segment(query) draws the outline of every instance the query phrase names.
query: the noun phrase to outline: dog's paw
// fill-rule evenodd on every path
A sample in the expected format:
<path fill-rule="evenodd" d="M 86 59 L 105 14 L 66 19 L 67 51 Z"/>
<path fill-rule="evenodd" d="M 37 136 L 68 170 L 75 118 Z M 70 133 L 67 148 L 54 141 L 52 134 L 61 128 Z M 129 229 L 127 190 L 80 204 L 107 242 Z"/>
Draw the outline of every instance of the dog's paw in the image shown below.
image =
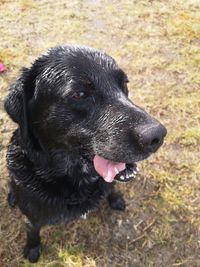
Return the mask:
<path fill-rule="evenodd" d="M 108 201 L 110 206 L 112 209 L 124 211 L 126 207 L 125 201 L 122 196 L 122 195 L 115 193 L 113 194 L 112 194 L 108 197 Z"/>
<path fill-rule="evenodd" d="M 24 257 L 30 261 L 32 263 L 33 263 L 37 262 L 40 256 L 41 249 L 41 245 L 38 245 L 38 246 L 31 248 L 27 246 L 25 246 L 24 251 Z"/>
<path fill-rule="evenodd" d="M 17 203 L 15 195 L 12 191 L 8 193 L 7 200 L 10 207 L 13 208 L 15 207 Z"/>

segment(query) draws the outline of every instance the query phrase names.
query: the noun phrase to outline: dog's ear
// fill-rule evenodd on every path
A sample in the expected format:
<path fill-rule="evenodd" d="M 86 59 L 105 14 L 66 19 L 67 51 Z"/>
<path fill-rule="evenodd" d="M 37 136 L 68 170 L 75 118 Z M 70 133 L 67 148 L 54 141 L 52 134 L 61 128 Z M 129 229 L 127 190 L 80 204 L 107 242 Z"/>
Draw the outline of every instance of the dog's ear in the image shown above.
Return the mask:
<path fill-rule="evenodd" d="M 24 68 L 23 67 L 21 76 L 10 88 L 9 93 L 5 100 L 4 105 L 5 109 L 15 123 L 16 122 L 19 126 L 20 130 L 23 141 L 24 142 L 26 143 L 30 136 L 28 120 L 28 103 L 33 96 L 34 92 L 34 77 L 31 78 L 31 72 L 28 68 Z"/>

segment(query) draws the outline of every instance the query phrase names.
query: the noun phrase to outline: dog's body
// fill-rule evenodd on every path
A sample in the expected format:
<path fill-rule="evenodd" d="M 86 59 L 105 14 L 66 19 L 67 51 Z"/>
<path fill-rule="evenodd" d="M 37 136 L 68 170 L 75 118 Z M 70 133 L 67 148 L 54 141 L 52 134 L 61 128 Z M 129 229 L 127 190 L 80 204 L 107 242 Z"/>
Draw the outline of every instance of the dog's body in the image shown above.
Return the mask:
<path fill-rule="evenodd" d="M 135 162 L 144 159 L 159 148 L 166 133 L 166 129 L 157 121 L 141 109 L 133 104 L 128 98 L 127 77 L 112 58 L 107 55 L 92 48 L 75 46 L 62 46 L 52 49 L 36 61 L 30 69 L 24 69 L 20 78 L 12 87 L 5 103 L 5 109 L 11 117 L 19 126 L 12 138 L 8 150 L 7 158 L 10 175 L 10 191 L 8 199 L 11 206 L 17 205 L 27 218 L 27 242 L 24 252 L 25 256 L 32 262 L 36 262 L 40 254 L 40 240 L 39 231 L 42 226 L 61 222 L 68 222 L 97 208 L 103 198 L 107 198 L 112 208 L 124 210 L 125 206 L 123 198 L 113 190 L 114 180 L 129 181 L 135 174 Z"/>
<path fill-rule="evenodd" d="M 111 191 L 112 185 L 111 183 L 107 183 L 102 179 L 98 179 L 97 175 L 92 167 L 85 160 L 80 158 L 76 155 L 65 155 L 65 151 L 59 151 L 52 157 L 58 157 L 58 163 L 50 162 L 43 165 L 32 164 L 20 145 L 20 137 L 19 130 L 17 130 L 13 136 L 11 144 L 8 149 L 8 159 L 11 181 L 11 191 L 15 195 L 15 199 L 19 207 L 29 220 L 34 224 L 40 224 L 40 226 L 63 222 L 67 222 L 91 211 L 98 207 L 100 200 L 108 196 Z M 68 172 L 68 162 L 74 163 L 74 168 Z"/>

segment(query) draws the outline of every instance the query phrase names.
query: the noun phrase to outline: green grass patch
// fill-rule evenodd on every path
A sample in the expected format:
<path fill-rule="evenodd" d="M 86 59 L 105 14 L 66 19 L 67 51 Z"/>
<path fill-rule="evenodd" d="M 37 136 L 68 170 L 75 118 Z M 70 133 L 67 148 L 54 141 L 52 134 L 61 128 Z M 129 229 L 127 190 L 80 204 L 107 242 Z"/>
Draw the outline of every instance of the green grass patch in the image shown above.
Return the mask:
<path fill-rule="evenodd" d="M 26 56 L 24 55 L 28 54 L 29 51 L 28 50 L 30 49 L 23 47 L 23 48 L 20 46 L 15 49 L 7 48 L 0 48 L 0 60 L 5 66 L 7 71 L 8 70 L 13 70 L 17 68 L 21 68 L 23 65 L 23 60 L 24 60 Z M 19 72 L 19 69 L 18 70 Z"/>
<path fill-rule="evenodd" d="M 199 13 L 190 11 L 191 10 L 182 10 L 175 13 L 174 13 L 173 17 L 171 17 L 169 22 L 171 25 L 171 32 L 175 35 L 177 35 L 185 39 L 187 39 L 188 42 L 192 40 L 200 38 L 200 17 Z"/>
<path fill-rule="evenodd" d="M 183 132 L 179 138 L 181 144 L 186 146 L 199 145 L 200 145 L 200 128 L 190 128 L 192 129 L 187 129 L 184 133 Z"/>
<path fill-rule="evenodd" d="M 20 5 L 22 9 L 23 10 L 31 8 L 35 8 L 36 6 L 36 5 L 33 0 L 20 0 Z"/>
<path fill-rule="evenodd" d="M 65 264 L 65 266 L 76 267 L 83 267 L 88 266 L 94 267 L 96 266 L 95 262 L 90 259 L 85 257 L 84 252 L 84 248 L 80 246 L 75 246 L 77 247 L 69 247 L 65 249 L 60 249 L 58 253 L 58 256 L 61 262 Z"/>
<path fill-rule="evenodd" d="M 178 130 L 174 130 L 174 132 L 167 137 L 167 143 L 170 144 L 179 144 L 184 147 L 184 146 L 186 147 L 199 146 L 200 144 L 200 130 L 198 126 L 196 127 L 189 127 L 186 129 L 184 130 L 183 128 L 181 132 Z"/>

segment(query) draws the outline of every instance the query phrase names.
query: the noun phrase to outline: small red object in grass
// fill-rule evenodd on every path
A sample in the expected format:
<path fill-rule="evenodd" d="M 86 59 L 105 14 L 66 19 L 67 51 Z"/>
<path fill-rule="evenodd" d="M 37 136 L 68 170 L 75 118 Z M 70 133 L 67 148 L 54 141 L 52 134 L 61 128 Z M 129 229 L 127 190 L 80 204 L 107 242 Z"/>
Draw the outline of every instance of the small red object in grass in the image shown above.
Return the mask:
<path fill-rule="evenodd" d="M 0 63 L 0 73 L 5 71 L 5 67 L 3 63 Z"/>

